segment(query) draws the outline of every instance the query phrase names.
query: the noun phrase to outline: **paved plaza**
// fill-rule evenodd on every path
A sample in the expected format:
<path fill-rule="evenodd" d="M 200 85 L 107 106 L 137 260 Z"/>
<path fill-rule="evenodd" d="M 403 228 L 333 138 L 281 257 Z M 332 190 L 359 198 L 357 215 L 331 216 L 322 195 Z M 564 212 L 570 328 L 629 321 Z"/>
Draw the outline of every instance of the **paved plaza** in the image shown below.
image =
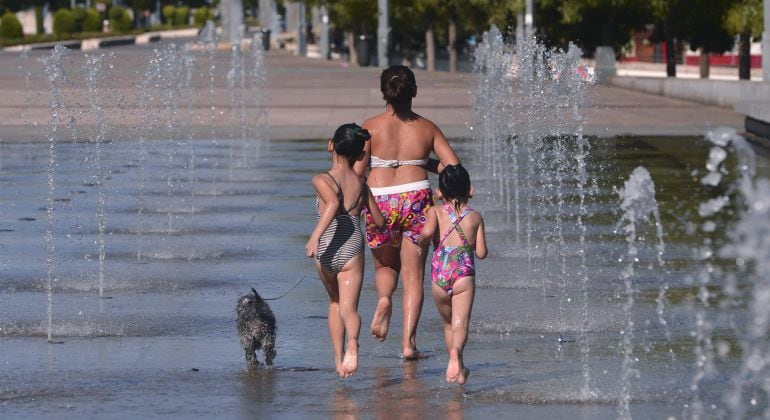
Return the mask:
<path fill-rule="evenodd" d="M 177 43 L 104 49 L 104 73 L 92 73 L 83 51 L 70 51 L 61 61 L 65 76 L 51 93 L 42 65 L 51 51 L 0 54 L 0 355 L 0 411 L 2 418 L 315 418 L 618 418 L 618 403 L 629 402 L 631 416 L 643 418 L 674 418 L 695 398 L 709 409 L 703 417 L 726 418 L 737 409 L 724 402 L 741 370 L 743 349 L 713 358 L 714 374 L 700 381 L 697 359 L 699 319 L 710 323 L 717 347 L 733 346 L 751 326 L 755 277 L 742 270 L 728 258 L 702 258 L 730 241 L 728 226 L 740 226 L 741 212 L 724 211 L 707 219 L 718 229 L 701 232 L 699 210 L 715 196 L 699 179 L 718 156 L 701 134 L 714 126 L 742 126 L 742 117 L 730 110 L 603 86 L 589 89 L 586 133 L 604 137 L 590 140 L 590 153 L 579 143 L 536 138 L 511 148 L 504 137 L 494 149 L 482 142 L 460 138 L 473 135 L 476 75 L 417 72 L 416 110 L 440 124 L 474 179 L 473 207 L 483 212 L 490 255 L 478 264 L 474 309 L 464 359 L 473 374 L 466 385 L 445 384 L 446 355 L 442 321 L 427 289 L 418 332 L 418 347 L 426 357 L 414 363 L 401 360 L 402 288 L 396 290 L 390 334 L 384 343 L 370 336 L 369 327 L 378 299 L 368 250 L 359 309 L 361 320 L 359 373 L 345 380 L 337 379 L 327 334 L 328 296 L 303 248 L 317 220 L 311 178 L 330 167 L 324 140 L 341 123 L 361 120 L 383 110 L 377 68 L 353 68 L 338 62 L 295 57 L 283 50 L 267 53 L 268 141 L 253 127 L 262 91 L 229 77 L 240 64 L 227 50 L 183 52 Z M 268 299 L 279 324 L 275 369 L 246 369 L 235 326 L 235 304 L 252 286 Z M 709 269 L 709 294 L 735 290 L 746 295 L 721 319 L 722 303 L 701 307 L 693 279 Z M 636 210 L 623 207 L 642 173 L 640 199 L 656 218 L 627 224 Z M 547 120 L 531 113 L 510 112 L 511 122 Z M 744 400 L 747 417 L 760 416 L 766 401 L 755 406 Z M 757 157 L 757 173 L 767 179 L 768 159 Z M 51 111 L 51 96 L 62 99 L 58 112 Z M 618 134 L 658 135 L 662 137 L 611 137 Z M 729 191 L 735 171 L 719 187 Z M 45 142 L 53 133 L 55 148 Z"/>
<path fill-rule="evenodd" d="M 352 121 L 360 122 L 384 108 L 379 89 L 379 69 L 351 67 L 339 60 L 328 61 L 294 56 L 288 50 L 272 50 L 267 53 L 267 84 L 270 136 L 273 140 L 327 137 L 339 124 Z M 732 110 L 605 86 L 595 86 L 588 91 L 587 134 L 605 137 L 622 134 L 645 135 L 700 135 L 714 126 L 743 127 L 743 117 Z M 0 140 L 45 140 L 45 127 L 50 119 L 50 96 L 42 62 L 51 53 L 47 51 L 30 51 L 28 57 L 22 57 L 20 53 L 0 52 Z M 474 94 L 477 82 L 474 74 L 417 71 L 418 93 L 415 104 L 416 110 L 437 123 L 449 137 L 467 137 L 472 135 Z M 101 50 L 95 54 L 112 54 L 107 58 L 115 65 L 107 71 L 106 86 L 116 103 L 105 105 L 106 115 L 118 138 L 130 132 L 124 129 L 141 125 L 137 108 L 137 84 L 155 45 L 123 47 Z M 237 122 L 224 116 L 210 119 L 209 101 L 220 109 L 228 106 L 229 92 L 224 78 L 217 79 L 209 87 L 206 72 L 210 57 L 198 57 L 199 70 L 192 81 L 201 93 L 200 99 L 193 101 L 192 108 L 197 113 L 190 126 L 194 138 L 207 138 L 213 135 L 226 137 Z M 75 77 L 63 91 L 68 107 L 87 109 L 90 105 Z M 228 51 L 218 51 L 212 61 L 218 68 L 231 65 Z M 66 63 L 75 68 L 83 61 L 85 52 L 71 51 Z M 92 124 L 85 112 L 80 126 Z M 247 97 L 247 114 L 253 110 Z"/>

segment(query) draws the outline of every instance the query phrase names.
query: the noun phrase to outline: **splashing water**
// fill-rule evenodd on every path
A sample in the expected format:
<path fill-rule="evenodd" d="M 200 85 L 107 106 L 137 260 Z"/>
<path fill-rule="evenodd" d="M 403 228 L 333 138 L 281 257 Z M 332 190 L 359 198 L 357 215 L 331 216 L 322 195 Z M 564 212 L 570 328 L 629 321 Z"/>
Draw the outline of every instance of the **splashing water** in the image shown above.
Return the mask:
<path fill-rule="evenodd" d="M 60 85 L 67 79 L 63 66 L 63 61 L 68 50 L 57 43 L 52 53 L 45 61 L 45 72 L 48 82 L 51 95 L 51 118 L 47 133 L 48 149 L 48 163 L 46 169 L 48 188 L 48 195 L 46 201 L 46 216 L 47 226 L 45 239 L 47 252 L 46 266 L 47 278 L 47 340 L 52 343 L 53 283 L 58 280 L 54 278 L 54 253 L 55 249 L 53 232 L 54 228 L 54 203 L 55 183 L 56 149 L 58 121 L 59 115 L 64 108 Z"/>
<path fill-rule="evenodd" d="M 95 155 L 96 177 L 95 184 L 97 195 L 97 214 L 98 234 L 97 238 L 98 250 L 98 278 L 99 296 L 103 297 L 104 291 L 105 237 L 104 233 L 106 220 L 105 213 L 104 180 L 102 161 L 102 143 L 105 139 L 107 132 L 107 119 L 101 101 L 105 96 L 99 87 L 105 77 L 104 64 L 105 58 L 104 54 L 88 56 L 83 70 L 86 78 L 86 89 L 89 95 L 91 110 L 96 125 L 91 140 L 95 145 Z"/>
<path fill-rule="evenodd" d="M 616 190 L 621 200 L 620 207 L 623 212 L 620 224 L 625 235 L 627 243 L 626 257 L 626 264 L 621 274 L 625 288 L 625 295 L 626 299 L 623 309 L 625 317 L 625 324 L 622 334 L 621 346 L 623 355 L 620 385 L 621 387 L 618 402 L 618 414 L 620 418 L 631 419 L 630 404 L 632 389 L 632 380 L 640 375 L 634 366 L 634 335 L 635 325 L 632 311 L 634 306 L 635 292 L 633 281 L 635 274 L 635 267 L 638 260 L 640 241 L 638 237 L 643 224 L 648 222 L 652 216 L 658 237 L 658 262 L 662 264 L 663 241 L 659 210 L 655 195 L 655 186 L 649 173 L 644 167 L 636 167 L 623 187 Z"/>
<path fill-rule="evenodd" d="M 251 46 L 252 57 L 251 58 L 251 74 L 250 72 L 252 94 L 255 101 L 255 113 L 252 127 L 253 133 L 252 138 L 256 140 L 255 144 L 257 156 L 261 151 L 261 147 L 268 134 L 268 97 L 266 89 L 267 83 L 266 67 L 261 33 L 258 33 L 253 36 Z"/>
<path fill-rule="evenodd" d="M 588 212 L 586 201 L 589 178 L 585 167 L 591 145 L 583 134 L 585 124 L 586 90 L 592 82 L 587 68 L 580 62 L 582 51 L 572 43 L 566 51 L 547 49 L 534 35 L 517 40 L 515 46 L 504 42 L 501 32 L 493 25 L 475 52 L 474 70 L 479 78 L 474 107 L 478 123 L 474 131 L 487 172 L 485 176 L 492 181 L 489 197 L 504 205 L 506 222 L 513 225 L 512 248 L 524 248 L 527 269 L 523 271 L 523 277 L 542 278 L 544 306 L 553 286 L 551 279 L 559 279 L 559 344 L 570 340 L 565 336 L 567 307 L 574 304 L 568 286 L 577 275 L 581 285 L 580 308 L 582 323 L 580 338 L 584 396 L 592 395 L 590 388 L 591 375 L 588 360 L 590 349 L 587 336 L 588 324 L 588 270 L 586 264 L 586 219 Z M 565 237 L 573 225 L 565 226 L 567 180 L 577 172 L 578 215 L 576 223 L 581 263 L 579 273 L 568 269 Z M 555 268 L 549 265 L 552 260 L 556 261 Z"/>
<path fill-rule="evenodd" d="M 734 259 L 737 266 L 746 277 L 749 286 L 746 297 L 749 310 L 747 322 L 736 331 L 741 339 L 741 362 L 739 370 L 733 374 L 731 379 L 732 387 L 723 396 L 731 418 L 742 418 L 747 416 L 747 408 L 764 407 L 763 418 L 770 416 L 770 390 L 767 386 L 767 379 L 770 374 L 770 351 L 767 339 L 770 323 L 770 237 L 770 181 L 766 179 L 753 180 L 756 170 L 756 157 L 749 143 L 733 129 L 721 128 L 708 133 L 707 137 L 713 145 L 707 165 L 707 178 L 717 171 L 726 175 L 730 173 L 727 164 L 731 151 L 737 158 L 737 180 L 728 184 L 725 192 L 718 199 L 722 201 L 734 194 L 738 196 L 740 219 L 729 231 L 731 242 L 716 250 L 720 257 Z M 740 291 L 735 283 L 729 280 L 724 287 L 725 295 L 729 297 L 726 306 L 736 306 L 741 304 Z M 707 206 L 706 210 L 714 210 L 717 206 Z"/>

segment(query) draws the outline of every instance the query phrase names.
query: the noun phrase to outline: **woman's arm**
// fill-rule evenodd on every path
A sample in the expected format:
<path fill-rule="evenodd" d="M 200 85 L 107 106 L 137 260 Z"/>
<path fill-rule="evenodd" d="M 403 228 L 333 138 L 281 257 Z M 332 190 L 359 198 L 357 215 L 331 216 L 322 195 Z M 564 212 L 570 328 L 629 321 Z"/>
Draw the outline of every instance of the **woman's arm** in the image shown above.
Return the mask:
<path fill-rule="evenodd" d="M 355 162 L 353 168 L 354 172 L 361 178 L 366 177 L 366 170 L 369 165 L 371 153 L 371 139 L 365 142 L 364 147 L 364 155 L 362 159 Z M 363 123 L 363 128 L 368 130 L 371 136 L 372 129 L 368 125 L 368 121 Z"/>
<path fill-rule="evenodd" d="M 364 185 L 367 191 L 367 199 L 365 205 L 371 215 L 373 220 L 375 224 L 378 228 L 382 228 L 386 225 L 386 220 L 381 213 L 373 196 L 368 186 Z"/>
<path fill-rule="evenodd" d="M 437 230 L 438 222 L 437 216 L 435 211 L 435 207 L 430 207 L 427 212 L 425 224 L 424 224 L 419 237 L 418 244 L 421 248 L 427 247 L 433 239 Z"/>
<path fill-rule="evenodd" d="M 427 171 L 438 174 L 439 173 L 443 170 L 444 166 L 441 162 L 440 160 L 432 158 L 428 158 L 428 162 L 424 167 Z"/>
<path fill-rule="evenodd" d="M 485 238 L 484 222 L 483 218 L 479 213 L 479 225 L 477 231 L 476 237 L 475 250 L 476 256 L 480 259 L 484 259 L 488 255 L 488 251 Z"/>
<path fill-rule="evenodd" d="M 435 127 L 433 146 L 433 150 L 438 158 L 438 162 L 436 162 L 436 173 L 441 172 L 446 165 L 456 165 L 460 163 L 459 159 L 451 146 L 440 129 Z"/>
<path fill-rule="evenodd" d="M 336 193 L 327 180 L 323 179 L 323 175 L 316 175 L 313 179 L 312 183 L 318 195 L 323 203 L 323 207 L 319 208 L 320 218 L 309 238 L 306 244 L 306 256 L 313 258 L 317 253 L 320 237 L 332 221 L 339 210 L 339 201 Z"/>

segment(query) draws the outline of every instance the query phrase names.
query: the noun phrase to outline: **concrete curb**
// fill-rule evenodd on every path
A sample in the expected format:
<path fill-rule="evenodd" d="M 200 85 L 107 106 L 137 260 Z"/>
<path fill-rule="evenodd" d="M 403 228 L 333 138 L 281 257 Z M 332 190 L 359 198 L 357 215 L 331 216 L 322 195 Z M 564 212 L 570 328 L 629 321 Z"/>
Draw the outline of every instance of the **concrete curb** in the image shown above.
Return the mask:
<path fill-rule="evenodd" d="M 738 81 L 664 78 L 617 76 L 607 78 L 607 84 L 617 87 L 674 98 L 687 100 L 709 105 L 724 107 L 733 107 L 740 102 L 749 101 L 760 101 L 770 99 L 770 83 L 753 81 Z"/>

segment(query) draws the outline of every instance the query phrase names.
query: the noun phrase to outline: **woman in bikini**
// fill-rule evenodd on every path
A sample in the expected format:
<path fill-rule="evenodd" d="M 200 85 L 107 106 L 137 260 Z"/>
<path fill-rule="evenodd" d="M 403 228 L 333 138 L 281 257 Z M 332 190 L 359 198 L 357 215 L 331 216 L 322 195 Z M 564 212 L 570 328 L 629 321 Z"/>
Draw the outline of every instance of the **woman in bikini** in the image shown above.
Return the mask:
<path fill-rule="evenodd" d="M 315 257 L 317 270 L 329 296 L 328 325 L 337 373 L 342 377 L 350 376 L 358 369 L 358 338 L 360 330 L 360 317 L 357 311 L 364 271 L 364 243 L 359 218 L 362 207 L 374 209 L 372 221 L 375 225 L 383 227 L 386 221 L 378 211 L 373 197 L 368 187 L 353 170 L 353 164 L 364 157 L 364 145 L 370 137 L 368 132 L 355 124 L 345 124 L 336 130 L 333 139 L 328 141 L 327 148 L 332 156 L 332 166 L 330 170 L 314 177 L 312 183 L 317 193 L 316 208 L 318 221 L 306 245 L 306 256 Z"/>
<path fill-rule="evenodd" d="M 355 172 L 363 176 L 369 166 L 367 181 L 380 210 L 386 217 L 386 228 L 381 231 L 377 229 L 370 212 L 367 212 L 366 237 L 373 256 L 375 268 L 375 284 L 378 300 L 371 326 L 372 335 L 382 342 L 387 337 L 392 308 L 392 296 L 396 289 L 399 275 L 403 277 L 403 321 L 402 356 L 406 359 L 415 359 L 419 356 L 415 337 L 424 297 L 423 283 L 426 254 L 417 243 L 425 218 L 425 213 L 434 203 L 433 194 L 428 181 L 428 171 L 437 172 L 445 165 L 459 164 L 459 159 L 439 128 L 432 122 L 412 111 L 412 99 L 418 94 L 414 73 L 407 66 L 391 66 L 381 73 L 381 89 L 386 105 L 385 111 L 365 121 L 363 126 L 372 136 L 365 148 L 366 157 L 354 165 Z M 434 152 L 438 160 L 428 158 Z"/>

